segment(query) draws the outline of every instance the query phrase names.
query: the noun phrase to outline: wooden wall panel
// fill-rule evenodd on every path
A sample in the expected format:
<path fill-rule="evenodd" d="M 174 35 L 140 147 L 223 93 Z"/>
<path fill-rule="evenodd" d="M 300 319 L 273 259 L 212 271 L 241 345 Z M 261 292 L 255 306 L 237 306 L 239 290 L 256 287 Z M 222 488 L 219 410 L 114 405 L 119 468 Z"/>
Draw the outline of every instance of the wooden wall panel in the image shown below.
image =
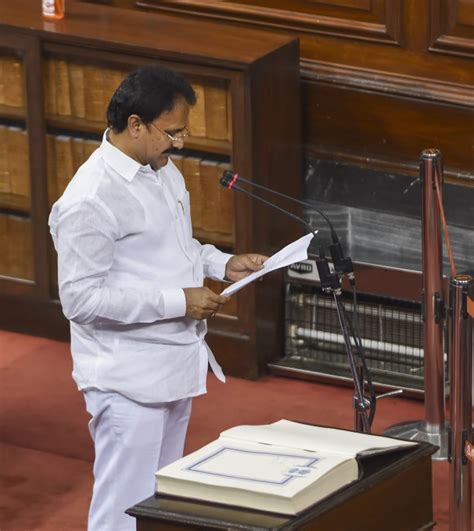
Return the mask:
<path fill-rule="evenodd" d="M 445 156 L 445 169 L 450 178 L 462 184 L 474 184 L 473 154 L 474 134 L 474 65 L 472 59 L 474 48 L 474 3 L 470 0 L 278 0 L 271 2 L 264 0 L 136 0 L 135 7 L 162 12 L 177 12 L 233 22 L 238 25 L 248 24 L 271 28 L 282 28 L 300 37 L 302 90 L 304 97 L 302 121 L 305 153 L 366 164 L 370 160 L 371 168 L 409 174 L 416 172 L 420 151 L 429 146 L 441 148 Z"/>
<path fill-rule="evenodd" d="M 329 84 L 303 82 L 303 107 L 305 111 L 304 138 L 310 139 L 306 148 L 317 157 L 393 171 L 398 169 L 400 173 L 416 174 L 418 170 L 418 161 L 421 151 L 428 147 L 437 147 L 442 151 L 446 164 L 445 175 L 452 181 L 464 180 L 469 183 L 474 157 L 473 151 L 474 129 L 474 110 L 463 107 L 384 94 L 375 94 L 371 92 L 343 87 L 335 87 Z"/>
<path fill-rule="evenodd" d="M 430 50 L 436 52 L 447 53 L 464 56 L 474 57 L 474 3 L 470 0 L 433 0 L 431 7 L 431 36 Z"/>
<path fill-rule="evenodd" d="M 373 40 L 390 44 L 400 44 L 401 36 L 401 21 L 402 0 L 281 0 L 270 2 L 263 0 L 216 1 L 210 0 L 138 0 L 136 6 L 173 12 L 182 12 L 194 14 L 199 12 L 214 18 L 223 18 L 303 33 L 314 34 L 326 34 L 359 39 Z"/>

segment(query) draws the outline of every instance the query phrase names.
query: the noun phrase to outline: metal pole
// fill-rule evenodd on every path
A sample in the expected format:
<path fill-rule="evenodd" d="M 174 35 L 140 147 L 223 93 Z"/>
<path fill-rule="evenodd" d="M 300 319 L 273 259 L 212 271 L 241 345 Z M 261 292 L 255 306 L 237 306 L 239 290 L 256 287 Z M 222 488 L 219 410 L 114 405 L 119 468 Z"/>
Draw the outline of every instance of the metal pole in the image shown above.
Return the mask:
<path fill-rule="evenodd" d="M 423 298 L 424 318 L 424 398 L 426 429 L 431 432 L 439 431 L 440 427 L 444 425 L 445 419 L 443 331 L 444 310 L 442 284 L 442 252 L 440 214 L 436 196 L 435 179 L 438 179 L 438 185 L 441 190 L 440 152 L 436 149 L 427 149 L 422 152 L 420 163 L 420 174 L 423 180 L 422 223 Z"/>
<path fill-rule="evenodd" d="M 474 285 L 472 276 L 466 275 L 457 275 L 450 281 L 450 370 L 451 378 L 450 411 L 451 430 L 450 437 L 450 502 L 449 506 L 450 522 L 450 531 L 471 531 L 471 465 L 466 453 L 466 441 L 472 442 L 472 320 L 467 313 L 467 298 L 472 298 Z"/>
<path fill-rule="evenodd" d="M 422 304 L 424 328 L 424 394 L 425 416 L 424 421 L 406 422 L 389 427 L 384 433 L 389 436 L 429 442 L 436 445 L 440 448 L 433 456 L 433 460 L 445 460 L 448 455 L 448 433 L 445 418 L 443 324 L 445 309 L 443 298 L 442 275 L 441 215 L 436 193 L 436 181 L 441 191 L 442 172 L 441 153 L 438 149 L 429 148 L 422 151 L 420 159 L 420 180 L 423 188 L 422 197 L 422 257 L 423 285 Z"/>

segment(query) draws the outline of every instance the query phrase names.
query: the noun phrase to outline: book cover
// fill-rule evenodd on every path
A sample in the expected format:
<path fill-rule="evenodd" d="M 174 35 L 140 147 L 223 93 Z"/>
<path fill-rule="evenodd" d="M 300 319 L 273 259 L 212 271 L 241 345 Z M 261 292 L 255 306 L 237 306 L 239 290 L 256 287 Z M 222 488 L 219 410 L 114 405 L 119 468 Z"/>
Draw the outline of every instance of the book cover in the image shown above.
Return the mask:
<path fill-rule="evenodd" d="M 85 99 L 84 76 L 84 66 L 70 61 L 68 64 L 68 69 L 69 85 L 71 105 L 71 115 L 78 118 L 85 118 Z"/>
<path fill-rule="evenodd" d="M 56 184 L 58 196 L 62 195 L 68 184 L 74 174 L 74 166 L 72 148 L 72 141 L 71 137 L 63 135 L 55 136 L 55 158 L 56 180 Z"/>
<path fill-rule="evenodd" d="M 221 84 L 206 85 L 204 88 L 205 102 L 205 120 L 206 134 L 207 138 L 219 140 L 227 140 L 229 136 L 228 133 L 227 114 L 227 92 L 226 85 L 223 81 Z"/>
<path fill-rule="evenodd" d="M 45 109 L 47 115 L 57 115 L 56 86 L 56 60 L 50 58 L 46 61 L 45 76 Z"/>
<path fill-rule="evenodd" d="M 71 140 L 72 157 L 73 163 L 73 169 L 74 175 L 79 168 L 85 161 L 84 144 L 84 139 L 76 137 L 72 137 Z"/>
<path fill-rule="evenodd" d="M 67 62 L 64 60 L 58 60 L 56 63 L 55 77 L 56 89 L 56 104 L 57 114 L 63 116 L 71 116 L 71 93 L 70 88 L 68 66 Z"/>
<path fill-rule="evenodd" d="M 9 127 L 7 135 L 8 163 L 8 168 L 10 183 L 10 190 L 12 195 L 17 196 L 14 200 L 16 204 L 11 206 L 17 206 L 21 208 L 28 208 L 30 204 L 30 175 L 29 152 L 27 132 L 23 129 L 15 127 Z"/>
<path fill-rule="evenodd" d="M 9 173 L 8 164 L 8 151 L 7 138 L 8 130 L 6 126 L 0 125 L 0 194 L 10 194 L 11 190 Z"/>
<path fill-rule="evenodd" d="M 3 74 L 4 78 L 3 83 L 3 96 L 4 104 L 13 107 L 23 107 L 24 103 L 23 90 L 24 90 L 23 75 L 23 65 L 19 58 L 13 57 L 5 57 L 3 64 Z"/>
<path fill-rule="evenodd" d="M 223 432 L 217 440 L 163 468 L 156 473 L 156 489 L 158 493 L 284 514 L 296 514 L 355 481 L 359 478 L 358 454 L 374 453 L 412 446 L 417 443 L 298 423 L 282 420 L 272 424 L 260 426 L 239 426 Z"/>
<path fill-rule="evenodd" d="M 85 119 L 95 122 L 105 123 L 106 105 L 105 101 L 104 86 L 105 82 L 104 73 L 101 68 L 89 65 L 84 66 L 85 112 Z"/>

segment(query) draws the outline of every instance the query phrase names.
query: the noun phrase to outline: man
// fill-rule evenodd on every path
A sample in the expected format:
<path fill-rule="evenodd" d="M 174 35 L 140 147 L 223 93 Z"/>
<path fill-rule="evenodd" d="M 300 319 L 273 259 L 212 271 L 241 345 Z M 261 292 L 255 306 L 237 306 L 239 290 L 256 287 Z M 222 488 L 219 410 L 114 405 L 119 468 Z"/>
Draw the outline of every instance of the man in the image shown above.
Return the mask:
<path fill-rule="evenodd" d="M 154 493 L 154 471 L 181 457 L 193 396 L 205 393 L 208 362 L 217 378 L 225 380 L 221 370 L 204 340 L 206 319 L 213 316 L 227 300 L 203 286 L 204 276 L 235 281 L 260 268 L 266 257 L 255 254 L 233 256 L 221 252 L 211 245 L 202 245 L 192 238 L 189 199 L 182 176 L 168 157 L 171 148 L 182 148 L 187 131 L 189 109 L 195 102 L 194 90 L 179 74 L 160 67 L 150 66 L 132 73 L 124 80 L 111 99 L 107 112 L 108 126 L 101 145 L 78 171 L 62 196 L 54 205 L 50 217 L 50 228 L 58 255 L 59 292 L 64 314 L 71 321 L 71 347 L 73 358 L 73 378 L 84 393 L 87 409 L 91 416 L 89 427 L 95 445 L 94 486 L 89 516 L 89 531 L 117 531 L 135 529 L 135 520 L 124 514 L 125 509 Z"/>

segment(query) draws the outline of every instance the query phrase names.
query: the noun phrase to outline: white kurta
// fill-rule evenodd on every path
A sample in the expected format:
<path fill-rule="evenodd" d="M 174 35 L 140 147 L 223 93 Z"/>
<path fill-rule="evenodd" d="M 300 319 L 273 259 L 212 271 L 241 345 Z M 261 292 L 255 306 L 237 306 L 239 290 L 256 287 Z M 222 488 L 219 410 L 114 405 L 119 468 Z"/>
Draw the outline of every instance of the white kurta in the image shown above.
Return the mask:
<path fill-rule="evenodd" d="M 54 204 L 49 221 L 51 232 L 58 255 L 59 292 L 64 314 L 71 322 L 71 346 L 74 367 L 73 376 L 79 388 L 117 392 L 136 401 L 146 403 L 170 402 L 206 392 L 206 378 L 208 362 L 218 378 L 223 379 L 222 372 L 210 350 L 205 343 L 206 323 L 185 317 L 186 306 L 183 288 L 202 286 L 204 277 L 223 279 L 229 255 L 221 252 L 211 245 L 202 245 L 192 238 L 189 196 L 182 176 L 172 162 L 155 172 L 150 166 L 142 166 L 109 143 L 105 132 L 102 144 L 78 171 L 59 200 Z"/>

